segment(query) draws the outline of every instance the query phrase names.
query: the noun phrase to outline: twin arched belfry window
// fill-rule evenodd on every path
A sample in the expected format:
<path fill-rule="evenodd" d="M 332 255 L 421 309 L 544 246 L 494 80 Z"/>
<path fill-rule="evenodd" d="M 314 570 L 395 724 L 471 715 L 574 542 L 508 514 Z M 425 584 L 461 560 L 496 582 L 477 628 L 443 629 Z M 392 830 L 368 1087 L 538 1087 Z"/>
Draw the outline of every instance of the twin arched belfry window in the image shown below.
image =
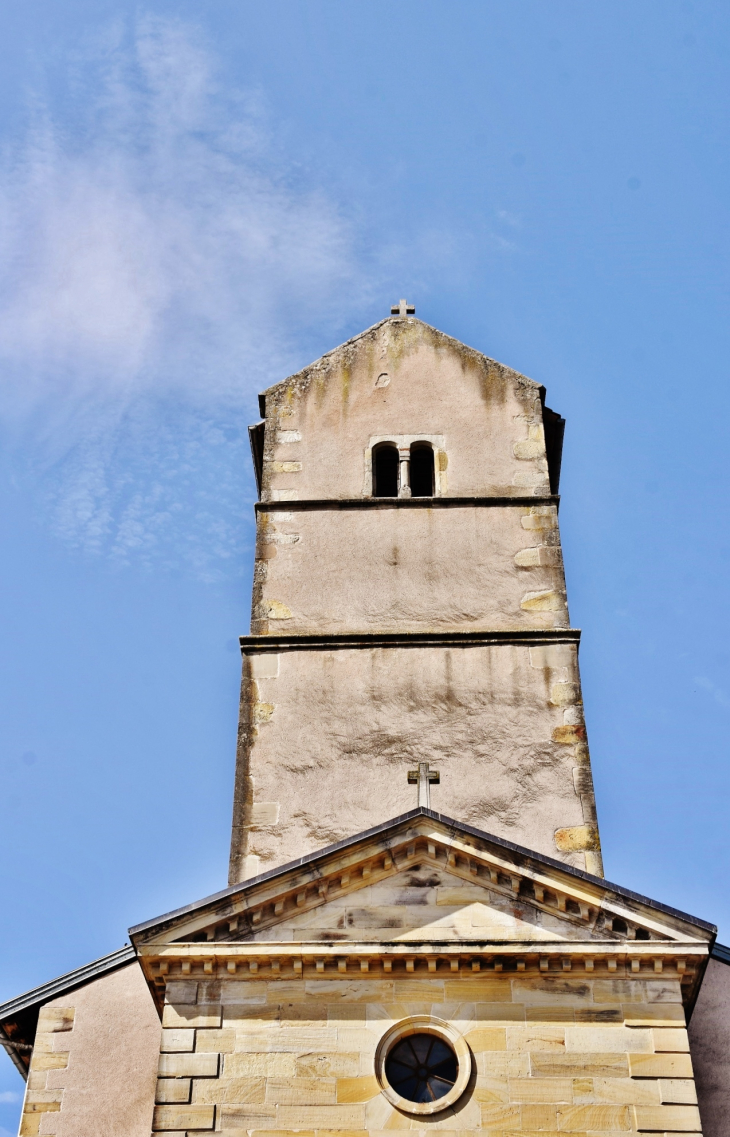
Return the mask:
<path fill-rule="evenodd" d="M 433 497 L 435 485 L 434 454 L 432 445 L 428 442 L 413 442 L 408 450 L 400 450 L 394 443 L 384 442 L 373 448 L 373 497 Z"/>

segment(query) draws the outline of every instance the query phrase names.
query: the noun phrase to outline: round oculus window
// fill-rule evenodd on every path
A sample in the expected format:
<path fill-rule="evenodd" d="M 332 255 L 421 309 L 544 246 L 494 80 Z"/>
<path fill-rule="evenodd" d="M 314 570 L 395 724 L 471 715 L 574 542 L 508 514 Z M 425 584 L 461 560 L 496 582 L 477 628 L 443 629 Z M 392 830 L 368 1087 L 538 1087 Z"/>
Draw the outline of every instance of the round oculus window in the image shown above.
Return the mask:
<path fill-rule="evenodd" d="M 465 1091 L 471 1072 L 471 1053 L 463 1038 L 448 1023 L 427 1015 L 411 1017 L 390 1029 L 381 1041 L 376 1057 L 376 1071 L 382 1091 L 391 1104 L 408 1113 L 421 1114 L 437 1113 L 451 1106 Z"/>
<path fill-rule="evenodd" d="M 455 1084 L 458 1072 L 458 1061 L 452 1048 L 443 1040 L 432 1034 L 420 1033 L 405 1036 L 389 1051 L 385 1064 L 385 1073 L 389 1083 L 400 1096 L 411 1102 L 418 1103 L 434 1102 L 448 1094 Z"/>

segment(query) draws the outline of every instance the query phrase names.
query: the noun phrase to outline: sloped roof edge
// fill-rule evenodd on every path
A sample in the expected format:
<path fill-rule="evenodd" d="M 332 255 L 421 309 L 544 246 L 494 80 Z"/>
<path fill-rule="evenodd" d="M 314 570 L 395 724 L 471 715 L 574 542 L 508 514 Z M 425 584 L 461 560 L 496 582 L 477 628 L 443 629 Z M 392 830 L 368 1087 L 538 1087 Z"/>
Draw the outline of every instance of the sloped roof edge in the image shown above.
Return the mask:
<path fill-rule="evenodd" d="M 126 945 L 120 949 L 26 992 L 0 1005 L 0 1022 L 36 1005 L 41 1005 L 58 996 L 77 988 L 90 980 L 110 972 L 136 960 L 137 956 L 134 948 L 130 945 Z"/>
<path fill-rule="evenodd" d="M 440 338 L 461 350 L 465 350 L 480 358 L 509 372 L 527 384 L 534 387 L 536 391 L 540 390 L 541 385 L 513 368 L 487 356 L 482 352 L 415 317 L 388 316 L 358 333 L 311 362 L 301 369 L 267 388 L 258 395 L 261 416 L 265 417 L 265 404 L 266 396 L 281 387 L 301 378 L 307 372 L 323 364 L 337 354 L 389 323 L 418 323 Z"/>
<path fill-rule="evenodd" d="M 488 841 L 509 852 L 558 870 L 578 880 L 584 880 L 624 898 L 646 905 L 657 911 L 691 923 L 709 933 L 713 939 L 717 932 L 716 925 L 576 868 L 556 859 L 526 848 L 424 807 L 418 807 L 392 819 L 261 874 L 230 886 L 203 899 L 131 927 L 128 932 L 131 938 L 156 927 L 197 912 L 209 905 L 313 863 L 320 859 L 382 834 L 418 817 L 426 817 L 453 831 Z"/>

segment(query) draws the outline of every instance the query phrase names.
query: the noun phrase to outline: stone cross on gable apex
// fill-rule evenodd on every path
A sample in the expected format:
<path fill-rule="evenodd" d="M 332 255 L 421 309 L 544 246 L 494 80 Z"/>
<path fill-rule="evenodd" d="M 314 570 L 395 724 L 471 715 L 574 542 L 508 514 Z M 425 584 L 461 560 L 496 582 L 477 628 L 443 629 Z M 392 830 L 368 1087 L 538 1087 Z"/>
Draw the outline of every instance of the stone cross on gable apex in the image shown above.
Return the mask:
<path fill-rule="evenodd" d="M 415 305 L 408 303 L 405 299 L 401 299 L 398 305 L 391 306 L 391 315 L 401 315 L 399 316 L 415 315 Z"/>
<path fill-rule="evenodd" d="M 419 762 L 417 770 L 412 770 L 408 772 L 408 784 L 418 784 L 418 807 L 430 808 L 430 784 L 440 784 L 440 772 L 436 770 L 431 769 L 428 762 Z"/>

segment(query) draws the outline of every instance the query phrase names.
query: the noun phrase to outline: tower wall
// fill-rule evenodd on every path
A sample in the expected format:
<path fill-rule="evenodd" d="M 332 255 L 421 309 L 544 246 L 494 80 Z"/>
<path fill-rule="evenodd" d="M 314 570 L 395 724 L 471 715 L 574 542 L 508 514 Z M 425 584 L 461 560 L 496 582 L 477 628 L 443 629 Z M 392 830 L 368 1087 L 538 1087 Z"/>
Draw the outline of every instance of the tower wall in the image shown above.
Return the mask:
<path fill-rule="evenodd" d="M 251 629 L 242 642 L 244 659 L 230 882 L 254 875 L 400 813 L 416 804 L 407 768 L 427 760 L 441 775 L 432 797 L 433 808 L 589 871 L 601 872 L 591 775 L 582 716 L 576 634 L 569 625 L 555 496 L 551 492 L 545 437 L 542 387 L 412 318 L 388 319 L 267 393 Z M 373 448 L 382 441 L 397 445 L 402 463 L 417 439 L 434 448 L 434 498 L 373 497 Z"/>

